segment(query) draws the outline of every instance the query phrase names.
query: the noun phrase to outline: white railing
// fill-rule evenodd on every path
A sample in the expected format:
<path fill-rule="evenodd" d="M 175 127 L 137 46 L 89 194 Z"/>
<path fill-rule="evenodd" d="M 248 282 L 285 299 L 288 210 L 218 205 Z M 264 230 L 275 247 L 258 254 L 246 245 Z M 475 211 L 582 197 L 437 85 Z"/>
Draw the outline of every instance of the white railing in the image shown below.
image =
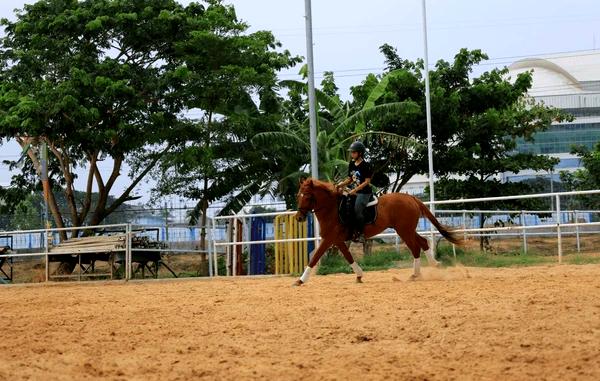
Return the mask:
<path fill-rule="evenodd" d="M 4 231 L 0 232 L 4 236 L 12 236 L 24 234 L 44 234 L 41 243 L 43 247 L 39 247 L 40 252 L 24 253 L 9 253 L 0 255 L 0 258 L 40 257 L 44 256 L 45 264 L 45 280 L 47 283 L 50 279 L 50 274 L 49 267 L 50 263 L 49 256 L 77 255 L 81 261 L 81 254 L 87 254 L 96 252 L 98 250 L 87 250 L 79 248 L 68 249 L 64 249 L 56 253 L 51 252 L 50 244 L 54 239 L 54 234 L 62 232 L 103 229 L 112 228 L 119 228 L 124 231 L 126 235 L 125 244 L 125 248 L 114 249 L 110 252 L 125 252 L 125 276 L 127 280 L 131 278 L 131 224 L 112 224 L 110 225 L 86 226 L 77 227 L 55 228 L 28 230 Z"/>
<path fill-rule="evenodd" d="M 473 228 L 464 227 L 453 230 L 458 233 L 462 233 L 465 237 L 472 236 L 480 236 L 487 233 L 493 233 L 497 236 L 522 236 L 524 251 L 527 252 L 527 239 L 529 231 L 544 230 L 555 230 L 555 232 L 545 232 L 531 233 L 538 235 L 550 235 L 557 236 L 558 262 L 562 262 L 563 251 L 561 238 L 565 235 L 575 235 L 577 239 L 577 249 L 580 250 L 580 226 L 593 227 L 600 226 L 600 222 L 584 222 L 562 223 L 560 217 L 564 212 L 575 213 L 598 213 L 598 211 L 561 211 L 561 197 L 600 194 L 600 189 L 591 191 L 551 193 L 484 198 L 435 201 L 435 205 L 465 204 L 488 201 L 500 201 L 539 198 L 550 198 L 554 200 L 554 209 L 550 210 L 530 211 L 490 210 L 438 210 L 439 214 L 457 213 L 492 214 L 518 214 L 522 216 L 528 213 L 548 213 L 557 216 L 552 223 L 533 225 L 520 225 Z M 289 239 L 269 239 L 256 241 L 251 240 L 249 235 L 248 222 L 252 217 L 270 217 L 295 214 L 294 211 L 279 212 L 210 217 L 210 223 L 207 230 L 207 251 L 182 249 L 142 249 L 147 251 L 193 253 L 208 253 L 209 276 L 218 276 L 218 248 L 229 250 L 235 246 L 285 242 L 317 241 L 316 237 Z M 132 252 L 140 249 L 132 249 L 131 241 L 133 233 L 131 224 L 115 224 L 89 227 L 76 227 L 12 231 L 0 232 L 1 236 L 12 236 L 26 234 L 44 234 L 43 245 L 39 252 L 27 253 L 8 253 L 0 256 L 0 258 L 12 258 L 41 256 L 45 257 L 46 273 L 46 281 L 49 281 L 49 256 L 56 254 L 49 252 L 48 239 L 60 231 L 89 230 L 116 228 L 124 230 L 127 238 L 125 248 L 112 251 L 125 252 L 125 279 L 130 280 L 132 276 Z M 229 221 L 229 228 L 236 228 L 237 224 L 232 222 L 238 220 L 242 222 L 242 229 L 248 239 L 237 240 L 237 234 L 233 234 L 233 241 L 218 242 L 213 235 L 216 230 L 216 221 Z M 79 255 L 85 252 L 73 248 L 73 251 L 63 250 L 55 255 Z M 396 233 L 383 233 L 376 237 L 397 237 Z M 236 254 L 234 249 L 233 256 L 233 273 L 236 273 Z M 420 234 L 430 234 L 430 231 L 419 231 Z M 574 228 L 574 231 L 563 231 L 567 228 Z M 596 231 L 585 231 L 585 233 L 596 233 Z M 439 236 L 438 232 L 434 231 L 435 236 Z"/>
<path fill-rule="evenodd" d="M 600 190 L 592 190 L 588 191 L 577 191 L 508 196 L 434 201 L 434 205 L 447 205 L 499 201 L 544 198 L 554 199 L 554 210 L 532 211 L 532 213 L 547 213 L 556 215 L 555 222 L 548 224 L 494 227 L 470 228 L 463 227 L 453 230 L 458 233 L 463 233 L 464 236 L 477 236 L 487 232 L 497 233 L 507 231 L 521 231 L 524 242 L 524 251 L 527 252 L 527 231 L 532 230 L 556 229 L 556 234 L 551 234 L 557 236 L 558 262 L 562 263 L 563 252 L 562 243 L 562 235 L 575 234 L 577 238 L 577 246 L 580 251 L 579 226 L 600 226 L 600 223 L 588 222 L 561 223 L 561 197 L 600 194 Z M 213 240 L 211 262 L 215 266 L 210 275 L 218 275 L 216 266 L 217 260 L 217 247 L 233 247 L 239 245 L 247 245 L 284 242 L 317 241 L 317 238 L 305 238 L 274 240 L 266 240 L 256 241 L 248 240 L 237 242 L 235 233 L 233 242 L 217 242 Z M 248 218 L 295 214 L 294 210 L 285 212 L 250 214 L 239 214 L 228 216 L 212 217 L 211 224 L 214 230 L 216 220 L 229 220 L 233 221 L 242 219 L 244 221 Z M 467 213 L 504 213 L 508 212 L 518 214 L 528 213 L 528 211 L 510 211 L 472 210 L 462 209 L 454 212 Z M 373 238 L 397 237 L 397 233 L 382 233 Z M 575 232 L 563 232 L 562 228 L 575 227 Z M 419 235 L 433 234 L 429 230 L 427 231 L 418 231 Z M 439 232 L 433 231 L 434 236 L 440 236 Z M 437 213 L 445 213 L 450 211 L 441 210 Z M 569 211 L 575 213 L 580 213 L 585 211 Z M 431 202 L 423 202 L 428 206 Z M 234 264 L 236 254 L 234 250 Z"/>

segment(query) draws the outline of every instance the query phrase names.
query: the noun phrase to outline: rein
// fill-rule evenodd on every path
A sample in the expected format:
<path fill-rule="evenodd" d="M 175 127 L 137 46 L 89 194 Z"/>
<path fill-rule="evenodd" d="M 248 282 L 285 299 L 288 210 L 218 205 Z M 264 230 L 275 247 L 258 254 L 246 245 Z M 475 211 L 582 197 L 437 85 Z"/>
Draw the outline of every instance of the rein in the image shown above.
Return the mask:
<path fill-rule="evenodd" d="M 306 216 L 308 213 L 312 211 L 314 213 L 318 212 L 318 211 L 323 209 L 327 207 L 325 206 L 321 206 L 320 208 L 316 208 L 317 201 L 315 196 L 313 195 L 311 195 L 313 199 L 313 207 L 311 208 L 298 208 L 298 209 L 302 214 Z M 303 197 L 305 197 L 303 193 L 299 194 Z"/>

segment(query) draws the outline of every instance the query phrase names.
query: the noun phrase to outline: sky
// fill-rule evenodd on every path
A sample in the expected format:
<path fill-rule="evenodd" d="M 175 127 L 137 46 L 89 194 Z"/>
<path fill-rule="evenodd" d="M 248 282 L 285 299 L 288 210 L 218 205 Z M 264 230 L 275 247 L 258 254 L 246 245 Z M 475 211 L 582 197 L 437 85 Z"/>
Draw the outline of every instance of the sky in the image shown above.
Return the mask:
<path fill-rule="evenodd" d="M 450 60 L 461 48 L 480 49 L 489 55 L 490 61 L 475 68 L 474 76 L 498 66 L 504 66 L 522 58 L 600 48 L 600 0 L 427 0 L 428 41 L 430 66 L 440 59 Z M 380 73 L 385 65 L 379 50 L 380 45 L 387 43 L 396 47 L 400 56 L 413 60 L 423 57 L 422 0 L 312 0 L 315 72 L 318 83 L 324 71 L 333 71 L 342 97 L 348 99 L 350 87 L 360 83 L 368 73 Z M 235 6 L 238 17 L 250 25 L 250 31 L 270 30 L 291 54 L 306 56 L 304 0 L 230 0 L 225 2 Z M 0 16 L 13 19 L 15 8 L 20 9 L 30 0 L 0 0 Z M 4 143 L 0 148 L 0 161 L 20 155 L 20 148 L 14 143 Z M 0 164 L 0 186 L 7 186 L 11 177 L 5 165 Z M 148 200 L 151 184 L 141 184 L 136 191 L 144 201 Z M 298 67 L 281 73 L 281 80 L 298 78 Z M 127 179 L 123 177 L 116 184 L 115 193 L 127 186 Z M 103 163 L 102 172 L 110 172 L 110 163 Z M 184 5 L 191 1 L 181 0 Z M 83 184 L 77 184 L 80 190 Z"/>

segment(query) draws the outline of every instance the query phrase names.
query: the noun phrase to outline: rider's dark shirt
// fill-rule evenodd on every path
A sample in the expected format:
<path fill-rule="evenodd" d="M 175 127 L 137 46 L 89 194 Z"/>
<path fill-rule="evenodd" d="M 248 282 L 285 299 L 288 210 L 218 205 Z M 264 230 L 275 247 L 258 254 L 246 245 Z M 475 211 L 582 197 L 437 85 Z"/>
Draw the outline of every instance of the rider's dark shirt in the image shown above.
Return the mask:
<path fill-rule="evenodd" d="M 352 183 L 350 184 L 350 188 L 354 188 L 361 184 L 368 178 L 372 178 L 373 172 L 370 164 L 363 159 L 359 165 L 356 165 L 354 161 L 350 161 L 348 169 L 348 177 L 352 179 Z M 369 185 L 358 191 L 358 193 L 367 194 L 373 193 L 370 185 Z"/>

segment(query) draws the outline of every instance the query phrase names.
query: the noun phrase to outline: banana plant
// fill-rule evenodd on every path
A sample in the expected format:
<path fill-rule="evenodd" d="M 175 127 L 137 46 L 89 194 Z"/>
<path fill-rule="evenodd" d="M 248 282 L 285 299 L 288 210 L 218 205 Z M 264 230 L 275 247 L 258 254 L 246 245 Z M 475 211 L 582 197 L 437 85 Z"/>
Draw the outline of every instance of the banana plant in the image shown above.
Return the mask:
<path fill-rule="evenodd" d="M 422 148 L 422 144 L 414 139 L 387 132 L 373 130 L 377 118 L 388 117 L 398 114 L 420 114 L 419 104 L 410 101 L 376 104 L 384 94 L 391 79 L 398 75 L 399 71 L 392 71 L 384 76 L 372 90 L 363 106 L 357 111 L 352 110 L 349 102 L 343 102 L 336 96 L 331 96 L 320 90 L 316 89 L 316 97 L 319 111 L 317 120 L 318 126 L 317 142 L 319 178 L 329 181 L 336 181 L 345 176 L 348 163 L 347 148 L 353 140 L 363 140 L 368 146 L 377 145 L 400 151 L 408 151 Z M 281 179 L 284 183 L 305 175 L 310 159 L 309 128 L 308 119 L 289 118 L 279 126 L 281 130 L 260 133 L 251 138 L 254 145 L 268 145 L 290 159 L 295 155 L 297 165 L 281 173 Z M 281 85 L 300 94 L 306 95 L 307 91 L 306 83 L 298 81 L 282 81 Z M 383 162 L 374 169 L 381 170 L 388 164 Z M 292 110 L 285 110 L 289 116 L 293 114 Z"/>

